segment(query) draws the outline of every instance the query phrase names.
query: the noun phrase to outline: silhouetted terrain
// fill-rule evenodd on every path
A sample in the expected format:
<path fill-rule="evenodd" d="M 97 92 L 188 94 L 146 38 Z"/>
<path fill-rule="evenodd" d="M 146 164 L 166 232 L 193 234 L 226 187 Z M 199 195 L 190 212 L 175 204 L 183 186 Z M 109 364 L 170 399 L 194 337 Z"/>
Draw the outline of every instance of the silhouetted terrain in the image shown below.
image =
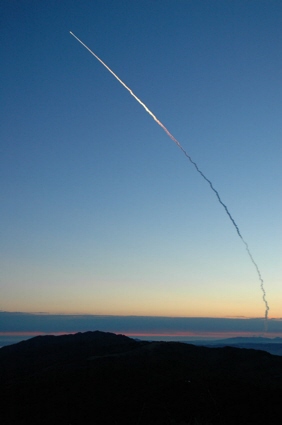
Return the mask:
<path fill-rule="evenodd" d="M 282 358 L 262 351 L 229 347 L 217 348 L 198 347 L 193 345 L 171 342 L 154 342 L 136 341 L 125 336 L 95 331 L 55 337 L 51 336 L 37 337 L 0 349 L 0 393 L 1 401 L 0 420 L 3 425 L 33 424 L 108 425 L 213 424 L 282 424 L 281 398 L 282 394 Z"/>
<path fill-rule="evenodd" d="M 278 355 L 282 356 L 282 338 L 277 337 L 275 338 L 251 337 L 237 337 L 233 338 L 230 338 L 218 340 L 208 341 L 201 340 L 193 343 L 196 345 L 211 347 L 221 347 L 228 346 L 240 348 L 245 348 L 266 351 L 271 354 Z"/>

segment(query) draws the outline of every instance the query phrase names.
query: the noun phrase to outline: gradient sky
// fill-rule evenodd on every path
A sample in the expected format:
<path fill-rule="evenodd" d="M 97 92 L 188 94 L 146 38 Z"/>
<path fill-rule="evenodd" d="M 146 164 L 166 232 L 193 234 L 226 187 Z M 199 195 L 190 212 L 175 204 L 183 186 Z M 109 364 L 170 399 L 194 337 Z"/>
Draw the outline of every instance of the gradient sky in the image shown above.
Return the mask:
<path fill-rule="evenodd" d="M 234 227 L 212 191 L 177 147 L 126 90 L 68 32 L 73 32 L 97 54 L 143 101 L 178 140 L 219 192 L 248 244 L 263 277 L 271 318 L 281 317 L 282 294 L 281 275 L 282 229 L 281 162 L 281 133 L 282 5 L 281 0 L 227 1 L 126 0 L 64 1 L 2 0 L 0 6 L 1 32 L 1 200 L 1 292 L 0 311 L 10 311 L 82 314 L 203 317 L 263 317 L 265 309 L 258 276 Z"/>

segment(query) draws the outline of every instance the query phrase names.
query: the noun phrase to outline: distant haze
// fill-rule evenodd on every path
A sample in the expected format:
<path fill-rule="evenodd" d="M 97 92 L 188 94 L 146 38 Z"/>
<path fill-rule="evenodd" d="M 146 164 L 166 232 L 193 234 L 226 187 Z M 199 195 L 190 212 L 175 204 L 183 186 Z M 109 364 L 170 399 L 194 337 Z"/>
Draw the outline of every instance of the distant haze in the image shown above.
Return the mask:
<path fill-rule="evenodd" d="M 0 339 L 4 340 L 8 338 L 16 341 L 42 334 L 57 334 L 81 332 L 97 330 L 124 334 L 129 336 L 150 339 L 181 340 L 216 339 L 240 336 L 262 336 L 263 322 L 262 318 L 255 319 L 241 318 L 184 318 L 137 316 L 106 316 L 84 315 L 62 315 L 18 313 L 0 312 Z M 275 319 L 269 320 L 269 332 L 263 336 L 270 337 L 282 336 L 282 320 Z"/>

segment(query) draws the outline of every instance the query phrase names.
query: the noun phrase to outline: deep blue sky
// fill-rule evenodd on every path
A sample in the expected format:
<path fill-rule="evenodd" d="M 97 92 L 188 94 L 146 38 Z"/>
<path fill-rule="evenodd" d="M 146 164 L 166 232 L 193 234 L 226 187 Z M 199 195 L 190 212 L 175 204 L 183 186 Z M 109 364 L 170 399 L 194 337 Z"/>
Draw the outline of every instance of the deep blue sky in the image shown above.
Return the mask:
<path fill-rule="evenodd" d="M 231 212 L 249 246 L 263 276 L 272 318 L 281 316 L 282 295 L 281 282 L 281 209 L 281 91 L 282 3 L 278 1 L 171 1 L 162 0 L 152 1 L 24 1 L 3 0 L 0 5 L 2 122 L 1 129 L 1 309 L 8 311 L 67 313 L 190 316 L 237 316 L 259 317 L 264 315 L 264 306 L 257 274 L 232 224 L 211 190 L 171 140 L 119 83 L 68 32 L 73 32 L 110 66 L 113 70 L 153 112 L 179 141 L 215 186 Z"/>

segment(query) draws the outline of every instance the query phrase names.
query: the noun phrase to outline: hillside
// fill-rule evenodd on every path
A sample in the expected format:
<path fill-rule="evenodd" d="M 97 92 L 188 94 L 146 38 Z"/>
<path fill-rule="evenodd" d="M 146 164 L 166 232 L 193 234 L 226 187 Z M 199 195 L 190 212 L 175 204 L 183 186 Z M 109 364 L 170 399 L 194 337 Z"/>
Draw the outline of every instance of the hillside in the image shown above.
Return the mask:
<path fill-rule="evenodd" d="M 282 356 L 282 338 L 273 338 L 251 337 L 238 337 L 234 338 L 230 338 L 218 340 L 213 340 L 205 341 L 203 340 L 194 342 L 195 345 L 199 345 L 209 347 L 220 347 L 229 346 L 233 347 L 242 348 L 252 349 L 265 351 L 271 354 L 276 355 Z"/>
<path fill-rule="evenodd" d="M 0 349 L 0 375 L 1 421 L 2 425 L 47 424 L 143 425 L 174 424 L 282 424 L 281 402 L 282 388 L 282 358 L 262 351 L 229 347 L 217 348 L 199 347 L 185 343 L 136 341 L 125 336 L 96 331 L 70 335 L 37 337 Z"/>

